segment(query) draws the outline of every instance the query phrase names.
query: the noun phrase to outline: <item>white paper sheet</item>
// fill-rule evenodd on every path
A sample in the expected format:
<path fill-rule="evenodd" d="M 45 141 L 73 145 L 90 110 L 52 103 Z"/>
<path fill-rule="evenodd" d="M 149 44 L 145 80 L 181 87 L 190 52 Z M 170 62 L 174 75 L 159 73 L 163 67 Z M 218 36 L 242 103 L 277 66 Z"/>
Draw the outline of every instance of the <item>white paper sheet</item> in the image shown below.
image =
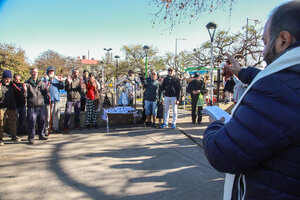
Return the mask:
<path fill-rule="evenodd" d="M 204 114 L 206 114 L 217 120 L 220 120 L 223 116 L 225 120 L 225 124 L 226 123 L 230 120 L 231 116 L 228 113 L 217 106 L 207 106 L 207 108 L 206 106 L 202 112 Z"/>

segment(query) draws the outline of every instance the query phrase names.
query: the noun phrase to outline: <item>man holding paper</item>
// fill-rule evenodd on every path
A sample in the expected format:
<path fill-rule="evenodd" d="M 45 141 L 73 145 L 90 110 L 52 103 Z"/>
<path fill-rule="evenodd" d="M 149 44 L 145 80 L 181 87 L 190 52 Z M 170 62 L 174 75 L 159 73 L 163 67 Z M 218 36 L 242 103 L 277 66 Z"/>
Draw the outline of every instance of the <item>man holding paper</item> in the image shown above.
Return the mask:
<path fill-rule="evenodd" d="M 218 120 L 210 124 L 205 132 L 203 141 L 205 153 L 212 166 L 218 170 L 231 174 L 226 174 L 224 193 L 224 199 L 300 199 L 300 100 L 300 5 L 300 1 L 294 0 L 281 5 L 272 12 L 264 28 L 263 39 L 265 46 L 263 54 L 268 67 L 261 71 L 255 68 L 250 67 L 242 69 L 236 60 L 230 55 L 226 54 L 233 65 L 230 69 L 241 81 L 249 86 L 232 111 L 232 119 L 226 124 Z"/>

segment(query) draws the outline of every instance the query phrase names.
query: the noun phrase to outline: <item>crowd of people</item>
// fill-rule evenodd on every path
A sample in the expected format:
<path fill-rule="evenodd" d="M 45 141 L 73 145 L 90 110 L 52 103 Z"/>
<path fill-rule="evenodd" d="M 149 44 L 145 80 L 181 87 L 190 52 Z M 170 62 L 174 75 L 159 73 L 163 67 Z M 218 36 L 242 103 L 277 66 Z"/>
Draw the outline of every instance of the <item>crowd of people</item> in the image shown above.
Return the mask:
<path fill-rule="evenodd" d="M 2 79 L 0 85 L 0 146 L 4 145 L 3 137 L 4 127 L 9 132 L 12 141 L 18 143 L 21 141 L 17 136 L 27 134 L 29 144 L 35 144 L 34 138 L 37 133 L 40 140 L 47 140 L 50 132 L 55 133 L 62 132 L 59 128 L 60 114 L 60 102 L 61 90 L 67 91 L 67 99 L 65 111 L 64 125 L 63 132 L 69 133 L 70 117 L 73 106 L 75 115 L 75 125 L 76 129 L 81 130 L 80 123 L 80 116 L 81 106 L 86 107 L 86 128 L 98 128 L 97 123 L 99 100 L 99 96 L 101 91 L 101 87 L 99 83 L 95 78 L 93 73 L 84 72 L 84 77 L 80 78 L 78 69 L 72 70 L 72 76 L 68 76 L 64 82 L 61 75 L 56 76 L 56 68 L 50 65 L 47 69 L 45 76 L 39 79 L 39 72 L 37 68 L 31 68 L 30 73 L 31 77 L 23 83 L 20 82 L 21 77 L 19 73 L 12 74 L 11 70 L 3 70 Z"/>
<path fill-rule="evenodd" d="M 169 123 L 169 115 L 170 107 L 172 107 L 172 121 L 171 126 L 174 130 L 176 128 L 177 112 L 177 106 L 179 102 L 180 97 L 181 87 L 180 79 L 175 76 L 175 68 L 168 68 L 168 77 L 158 79 L 158 75 L 155 71 L 151 72 L 151 77 L 145 79 L 141 78 L 143 85 L 145 89 L 144 96 L 144 103 L 145 113 L 147 117 L 146 126 L 152 126 L 156 127 L 155 119 L 158 114 L 161 120 L 163 117 L 163 123 L 159 128 L 167 128 Z M 163 107 L 165 109 L 158 109 L 158 105 Z M 151 117 L 152 116 L 153 120 L 151 123 Z"/>
<path fill-rule="evenodd" d="M 12 76 L 12 72 L 4 69 L 0 86 L 1 90 L 0 111 L 1 120 L 0 133 L 0 146 L 4 145 L 3 138 L 4 127 L 9 132 L 13 141 L 18 143 L 21 140 L 16 136 L 27 134 L 29 144 L 35 144 L 35 135 L 37 134 L 40 140 L 47 140 L 50 133 L 69 132 L 71 112 L 74 111 L 74 119 L 75 129 L 80 130 L 83 128 L 98 128 L 98 114 L 99 104 L 103 88 L 95 78 L 95 74 L 89 72 L 85 69 L 81 78 L 78 69 L 72 69 L 72 75 L 67 77 L 63 80 L 62 75 L 57 75 L 55 67 L 49 66 L 46 71 L 45 75 L 40 78 L 38 68 L 31 68 L 30 73 L 31 77 L 23 83 L 20 82 L 21 76 L 16 73 Z M 145 115 L 145 126 L 157 127 L 156 122 L 157 117 L 160 124 L 159 128 L 167 128 L 169 125 L 169 119 L 170 107 L 172 107 L 172 117 L 171 128 L 176 129 L 177 113 L 177 109 L 181 94 L 181 80 L 176 76 L 174 68 L 169 68 L 167 77 L 158 77 L 158 72 L 152 71 L 150 77 L 146 78 L 140 77 L 143 94 L 143 107 Z M 201 123 L 202 117 L 201 111 L 203 105 L 203 96 L 206 91 L 204 82 L 200 79 L 199 74 L 195 74 L 194 79 L 189 85 L 187 91 L 192 95 L 192 120 L 194 124 L 196 117 L 195 111 L 198 106 L 198 123 Z M 133 71 L 129 70 L 125 81 L 128 91 L 125 92 L 128 97 L 127 104 L 132 105 L 135 91 L 131 87 L 139 82 L 135 79 L 135 75 Z M 65 112 L 62 130 L 59 126 L 61 105 L 61 90 L 65 90 L 67 94 L 67 100 L 65 106 Z M 80 127 L 80 112 L 84 110 L 86 115 L 85 127 Z M 198 99 L 202 100 L 200 105 Z"/>
<path fill-rule="evenodd" d="M 169 121 L 170 109 L 172 106 L 172 117 L 171 128 L 176 129 L 177 115 L 178 103 L 179 105 L 182 89 L 181 80 L 176 76 L 174 68 L 168 68 L 168 75 L 164 78 L 160 77 L 158 80 L 158 75 L 156 71 L 151 72 L 151 76 L 146 79 L 141 78 L 143 86 L 145 90 L 144 95 L 144 106 L 146 117 L 146 121 L 145 125 L 150 126 L 157 127 L 156 122 L 156 115 L 159 119 L 163 119 L 163 123 L 158 128 L 165 128 L 169 127 Z M 187 88 L 187 93 L 190 93 L 192 98 L 192 123 L 195 123 L 196 119 L 196 116 L 198 116 L 198 123 L 200 124 L 202 120 L 202 114 L 201 112 L 204 104 L 203 95 L 207 93 L 204 81 L 200 77 L 198 73 L 195 73 L 193 79 L 189 84 Z M 196 107 L 198 107 L 198 115 L 196 115 Z"/>
<path fill-rule="evenodd" d="M 206 157 L 213 167 L 222 172 L 226 172 L 224 195 L 224 199 L 300 199 L 300 132 L 300 13 L 300 1 L 292 0 L 276 8 L 271 14 L 264 28 L 263 39 L 265 46 L 263 53 L 267 66 L 263 71 L 253 67 L 242 68 L 236 59 L 228 53 L 224 53 L 228 58 L 224 73 L 225 81 L 226 103 L 233 100 L 236 104 L 232 111 L 232 117 L 226 125 L 223 120 L 212 120 L 204 133 L 203 146 Z M 84 71 L 84 77 L 80 78 L 78 69 L 74 69 L 64 82 L 61 76 L 56 76 L 54 67 L 50 66 L 42 79 L 38 79 L 38 68 L 33 68 L 30 72 L 31 77 L 23 83 L 20 82 L 20 75 L 16 73 L 12 77 L 12 72 L 4 69 L 0 86 L 0 146 L 4 145 L 3 138 L 4 121 L 13 141 L 17 143 L 21 141 L 17 136 L 27 130 L 29 144 L 35 144 L 34 138 L 37 132 L 40 140 L 46 140 L 50 131 L 59 132 L 59 125 L 60 111 L 59 107 L 60 97 L 60 90 L 65 89 L 67 93 L 67 98 L 64 123 L 64 132 L 69 133 L 70 117 L 73 106 L 75 113 L 75 127 L 80 131 L 80 111 L 86 110 L 86 128 L 97 128 L 98 105 L 102 87 L 95 78 L 95 74 Z M 144 107 L 146 118 L 146 126 L 156 127 L 156 118 L 164 119 L 159 128 L 165 128 L 169 126 L 169 119 L 170 107 L 172 107 L 172 117 L 171 128 L 176 129 L 177 113 L 177 107 L 180 99 L 181 83 L 173 68 L 169 68 L 167 78 L 158 78 L 157 72 L 152 71 L 151 76 L 141 80 L 144 90 Z M 188 84 L 187 92 L 191 94 L 192 104 L 191 118 L 193 123 L 202 123 L 203 96 L 207 92 L 204 82 L 196 72 L 193 80 Z M 234 91 L 234 84 L 243 90 L 236 89 L 236 95 L 231 96 Z M 132 78 L 131 71 L 128 76 Z M 129 95 L 129 100 L 133 99 Z"/>

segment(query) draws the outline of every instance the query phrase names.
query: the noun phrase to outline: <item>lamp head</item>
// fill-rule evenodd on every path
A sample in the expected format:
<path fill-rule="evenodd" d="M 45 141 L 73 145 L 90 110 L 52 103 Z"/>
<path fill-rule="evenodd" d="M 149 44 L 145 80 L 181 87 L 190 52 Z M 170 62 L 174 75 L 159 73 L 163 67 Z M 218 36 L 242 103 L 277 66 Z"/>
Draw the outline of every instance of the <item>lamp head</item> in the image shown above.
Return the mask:
<path fill-rule="evenodd" d="M 149 50 L 149 46 L 145 45 L 144 44 L 143 49 L 144 49 L 146 54 L 147 54 Z"/>
<path fill-rule="evenodd" d="M 217 24 L 216 24 L 213 22 L 209 22 L 206 26 L 207 29 L 216 29 L 217 28 Z"/>

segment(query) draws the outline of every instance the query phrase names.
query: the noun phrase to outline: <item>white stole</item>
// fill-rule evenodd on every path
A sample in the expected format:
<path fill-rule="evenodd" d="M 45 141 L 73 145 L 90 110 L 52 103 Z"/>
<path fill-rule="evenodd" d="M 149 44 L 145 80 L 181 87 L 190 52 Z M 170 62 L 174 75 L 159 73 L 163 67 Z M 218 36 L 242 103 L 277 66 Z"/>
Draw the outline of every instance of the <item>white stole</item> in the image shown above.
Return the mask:
<path fill-rule="evenodd" d="M 237 103 L 232 110 L 231 115 L 232 117 L 242 100 L 247 93 L 256 82 L 262 78 L 288 68 L 297 64 L 300 64 L 300 47 L 298 47 L 293 49 L 289 50 L 279 57 L 273 62 L 269 65 L 263 70 L 257 74 L 257 75 L 248 87 Z M 223 200 L 231 200 L 233 186 L 236 175 L 234 174 L 226 173 L 225 177 L 224 190 Z M 242 178 L 244 183 L 244 193 L 243 195 L 237 198 L 243 200 L 246 193 L 246 184 L 244 175 L 243 175 L 238 178 Z"/>

